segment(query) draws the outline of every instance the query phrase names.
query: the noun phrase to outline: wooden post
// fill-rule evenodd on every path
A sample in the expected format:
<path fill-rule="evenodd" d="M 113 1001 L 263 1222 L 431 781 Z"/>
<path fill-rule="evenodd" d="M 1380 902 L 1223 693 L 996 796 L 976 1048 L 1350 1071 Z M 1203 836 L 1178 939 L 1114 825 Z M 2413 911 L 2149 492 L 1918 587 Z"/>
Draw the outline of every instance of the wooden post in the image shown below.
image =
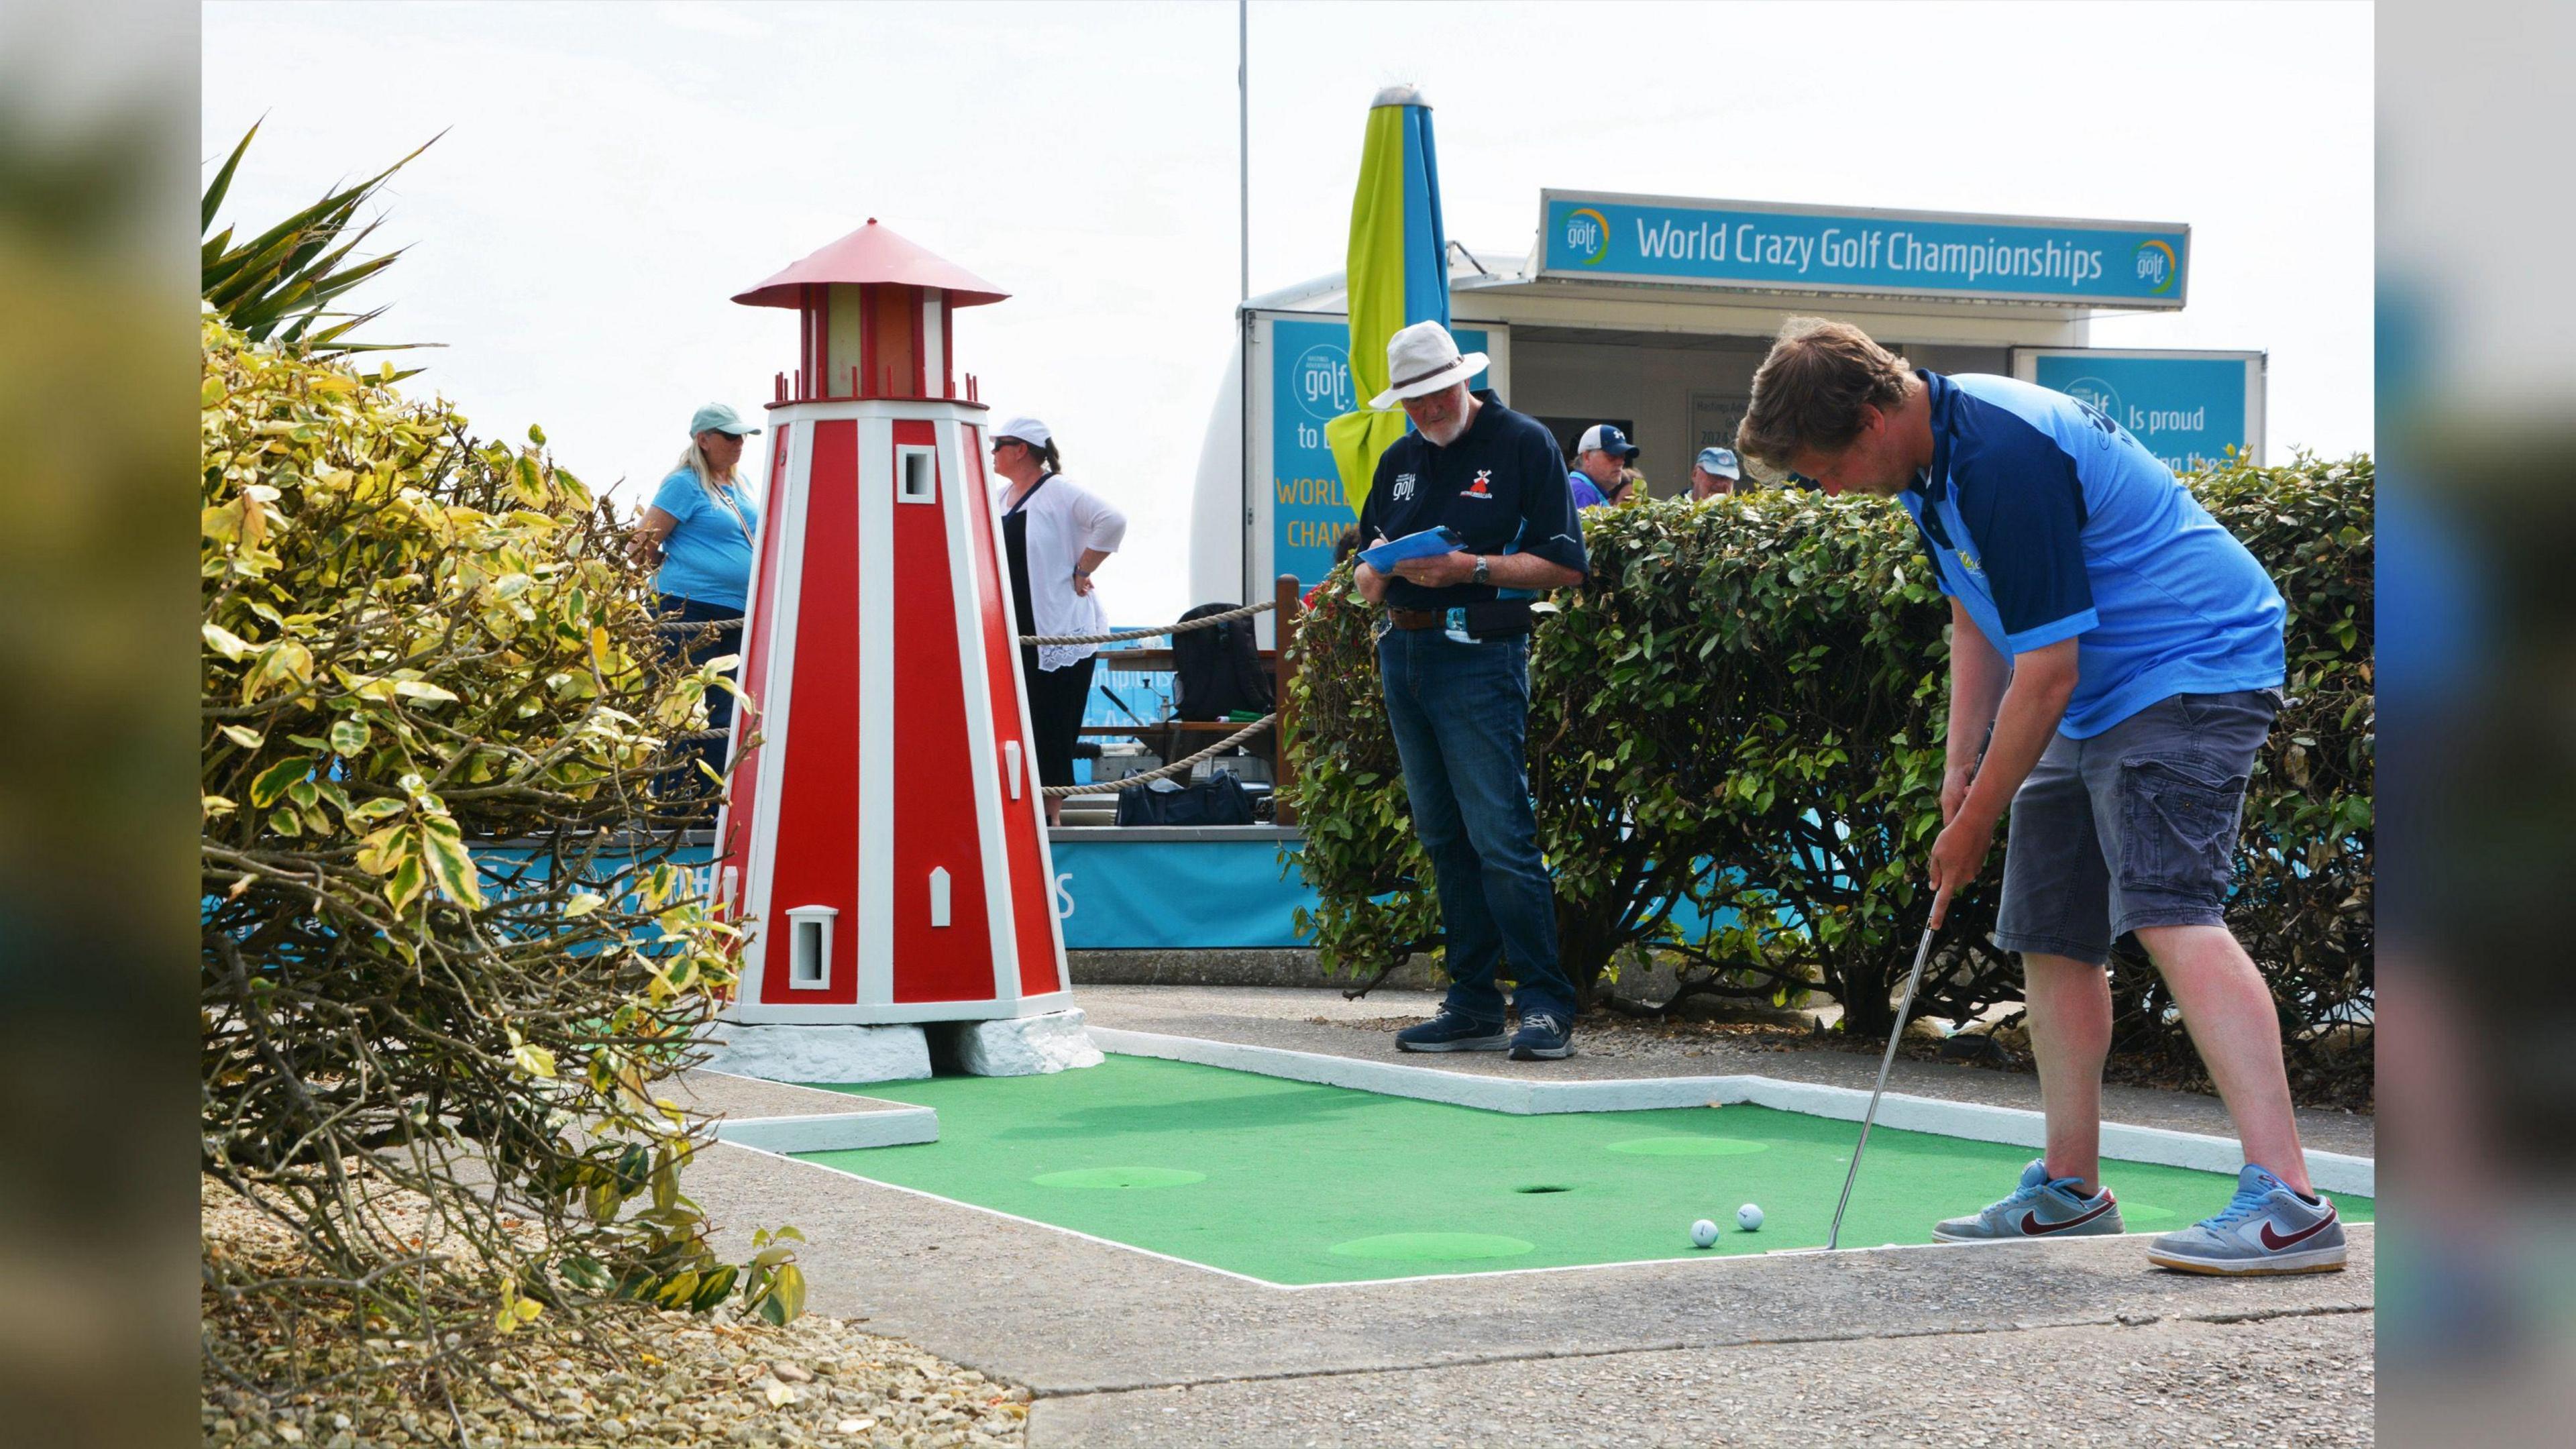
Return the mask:
<path fill-rule="evenodd" d="M 1274 823 L 1284 826 L 1296 824 L 1296 809 L 1279 793 L 1289 766 L 1284 743 L 1290 700 L 1289 684 L 1295 672 L 1290 646 L 1302 606 L 1300 581 L 1294 574 L 1282 574 L 1277 577 L 1274 588 L 1275 615 L 1273 663 L 1274 709 L 1279 716 L 1272 726 Z"/>

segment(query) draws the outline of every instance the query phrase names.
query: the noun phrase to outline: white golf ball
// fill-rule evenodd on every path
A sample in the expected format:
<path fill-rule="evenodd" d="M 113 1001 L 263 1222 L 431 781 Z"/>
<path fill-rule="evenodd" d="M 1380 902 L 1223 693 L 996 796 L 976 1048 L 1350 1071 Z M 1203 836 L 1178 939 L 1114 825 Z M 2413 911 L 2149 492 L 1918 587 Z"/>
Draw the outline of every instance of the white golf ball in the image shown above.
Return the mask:
<path fill-rule="evenodd" d="M 1710 1248 L 1717 1240 L 1719 1233 L 1717 1226 L 1710 1220 L 1703 1219 L 1694 1222 L 1690 1229 L 1690 1238 L 1695 1247 Z"/>
<path fill-rule="evenodd" d="M 1764 1220 L 1763 1210 L 1757 1205 L 1748 1203 L 1739 1208 L 1736 1218 L 1740 1228 L 1745 1231 L 1758 1231 Z"/>

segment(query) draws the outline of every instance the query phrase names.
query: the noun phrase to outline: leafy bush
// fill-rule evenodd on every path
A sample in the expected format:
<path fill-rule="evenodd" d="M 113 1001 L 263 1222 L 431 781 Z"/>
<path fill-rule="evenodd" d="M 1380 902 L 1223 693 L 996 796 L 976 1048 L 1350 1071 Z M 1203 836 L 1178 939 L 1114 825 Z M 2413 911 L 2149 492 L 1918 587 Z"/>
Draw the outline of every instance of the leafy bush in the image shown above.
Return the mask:
<path fill-rule="evenodd" d="M 1684 993 L 1784 1001 L 1813 988 L 1842 1003 L 1852 1030 L 1884 1033 L 1928 903 L 1922 867 L 1936 829 L 1946 730 L 1946 609 L 1903 511 L 1885 500 L 1765 490 L 1696 505 L 1677 498 L 1585 514 L 1592 581 L 1562 594 L 1533 639 L 1529 761 L 1543 849 L 1555 878 L 1562 961 L 1587 1000 L 1597 1000 L 1622 948 L 1643 945 L 1686 966 Z M 2233 467 L 2186 482 L 2273 573 L 2290 605 L 2291 706 L 2272 736 L 2250 794 L 2231 921 L 2272 980 L 2293 1034 L 2370 995 L 2370 464 Z M 1338 575 L 1299 624 L 1287 785 L 1304 826 L 1303 870 L 1322 900 L 1308 927 L 1330 969 L 1369 971 L 1440 941 L 1427 864 L 1410 832 L 1399 767 L 1377 692 L 1367 608 Z M 1956 897 L 1924 985 L 1923 1012 L 1960 1020 L 2019 995 L 2018 970 L 1989 944 L 2000 877 L 1998 852 L 1976 884 Z M 2180 1042 L 2151 973 L 2121 973 L 2124 1048 L 2162 1051 Z"/>
<path fill-rule="evenodd" d="M 718 671 L 665 668 L 645 589 L 610 512 L 541 450 L 474 441 L 446 405 L 411 401 L 339 364 L 258 345 L 209 316 L 203 327 L 202 1141 L 204 1170 L 291 1231 L 316 1274 L 285 1282 L 209 1257 L 207 1291 L 240 1332 L 208 1334 L 217 1369 L 241 1383 L 270 1379 L 274 1365 L 223 1362 L 223 1343 L 365 1332 L 452 1360 L 554 1306 L 617 1296 L 703 1309 L 737 1292 L 775 1320 L 797 1313 L 803 1285 L 784 1245 L 739 1266 L 716 1260 L 705 1220 L 677 1190 L 696 1124 L 655 1088 L 693 1059 L 688 1044 L 731 981 L 730 937 L 669 861 L 682 816 L 649 797 L 677 737 L 701 726 Z"/>

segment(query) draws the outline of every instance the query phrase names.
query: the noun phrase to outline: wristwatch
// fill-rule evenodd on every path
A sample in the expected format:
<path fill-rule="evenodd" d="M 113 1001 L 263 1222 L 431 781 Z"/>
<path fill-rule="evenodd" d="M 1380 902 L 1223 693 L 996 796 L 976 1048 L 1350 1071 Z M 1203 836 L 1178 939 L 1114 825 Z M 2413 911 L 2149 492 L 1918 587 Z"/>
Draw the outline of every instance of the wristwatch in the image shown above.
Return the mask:
<path fill-rule="evenodd" d="M 1475 556 L 1472 579 L 1475 584 L 1484 585 L 1490 582 L 1489 560 L 1484 556 Z"/>

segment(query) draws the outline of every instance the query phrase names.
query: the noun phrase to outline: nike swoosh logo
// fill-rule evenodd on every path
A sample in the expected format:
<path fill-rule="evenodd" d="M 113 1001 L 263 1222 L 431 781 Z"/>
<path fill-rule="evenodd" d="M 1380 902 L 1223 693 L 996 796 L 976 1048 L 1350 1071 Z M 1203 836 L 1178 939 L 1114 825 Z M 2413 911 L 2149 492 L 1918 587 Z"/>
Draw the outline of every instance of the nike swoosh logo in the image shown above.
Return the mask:
<path fill-rule="evenodd" d="M 2101 1205 L 2078 1216 L 2054 1223 L 2041 1223 L 2032 1212 L 2026 1211 L 2021 1221 L 2021 1230 L 2025 1235 L 2039 1236 L 2068 1230 L 2093 1220 L 2112 1210 L 2117 1202 L 2107 1197 Z"/>
<path fill-rule="evenodd" d="M 2295 1233 L 2284 1236 L 2276 1234 L 2268 1220 L 2261 1225 L 2260 1238 L 2268 1250 L 2278 1251 L 2310 1238 L 2338 1221 L 2338 1215 L 2330 1205 L 2327 1215 L 2316 1223 Z"/>

